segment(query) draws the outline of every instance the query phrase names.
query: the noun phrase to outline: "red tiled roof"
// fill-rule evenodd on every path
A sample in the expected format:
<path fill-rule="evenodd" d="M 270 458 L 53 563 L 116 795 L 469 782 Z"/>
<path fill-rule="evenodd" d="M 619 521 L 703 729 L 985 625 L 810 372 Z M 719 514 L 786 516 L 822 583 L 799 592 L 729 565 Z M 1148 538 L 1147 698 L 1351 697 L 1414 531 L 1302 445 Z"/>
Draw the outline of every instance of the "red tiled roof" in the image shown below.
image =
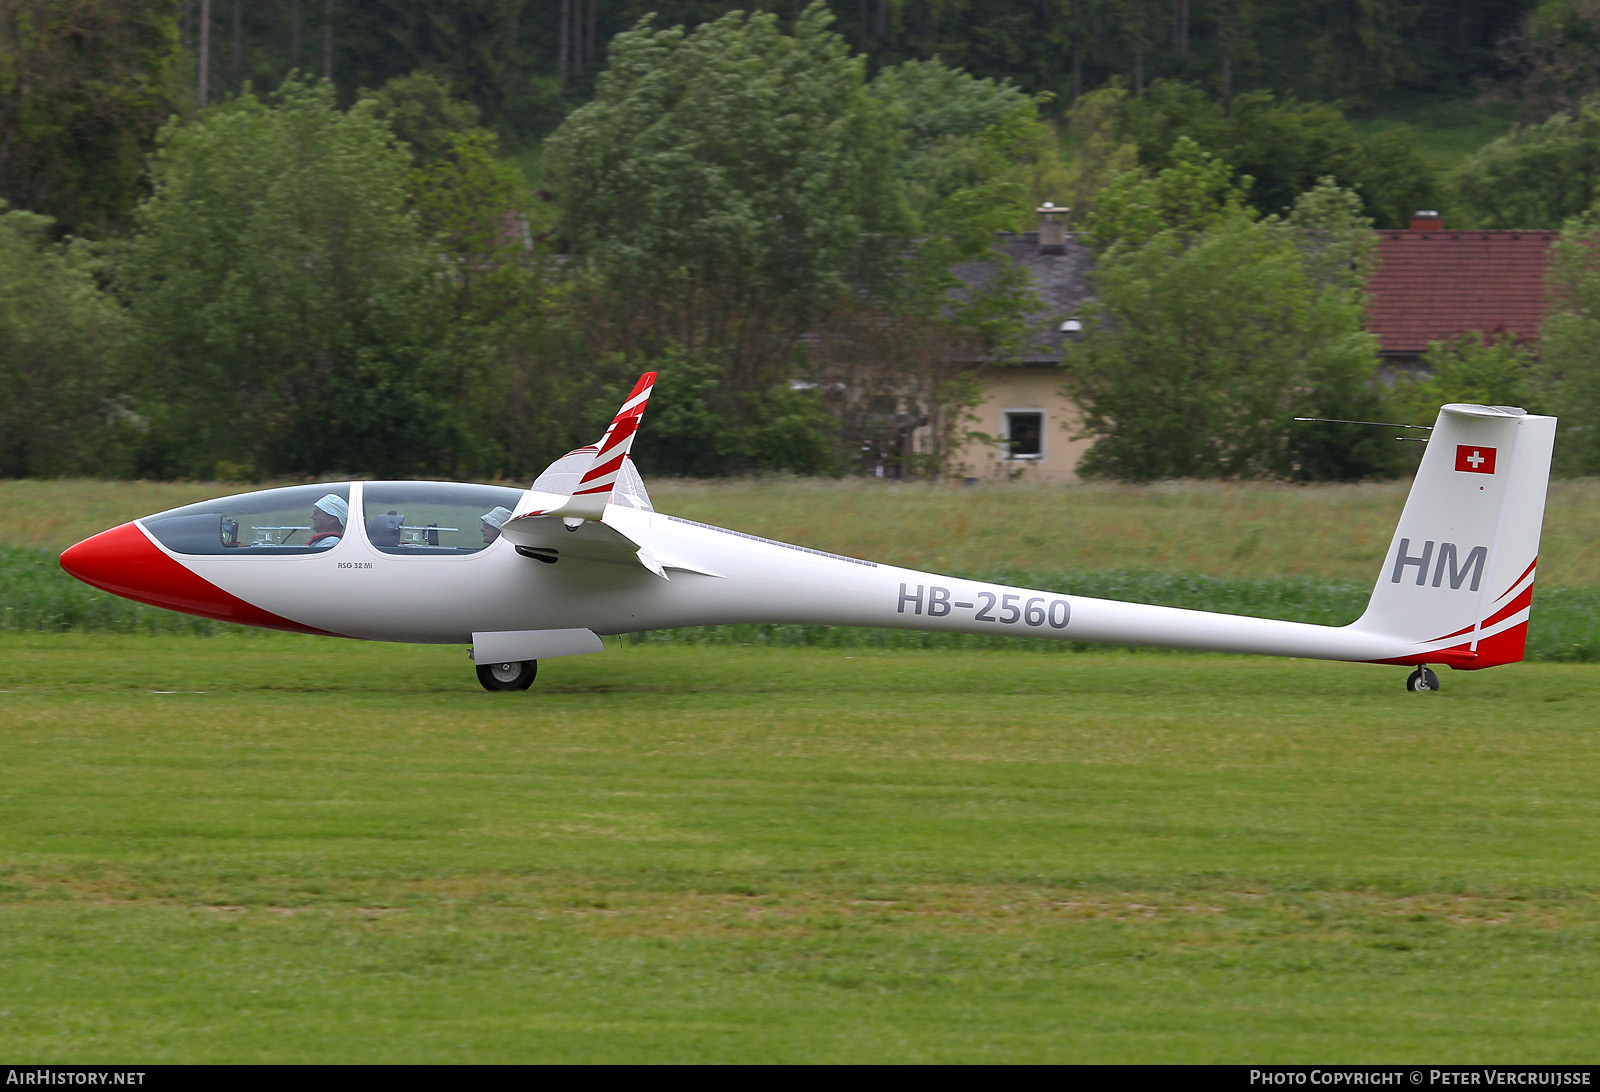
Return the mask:
<path fill-rule="evenodd" d="M 1487 334 L 1507 333 L 1520 340 L 1537 341 L 1545 310 L 1545 280 L 1551 243 L 1560 236 L 1558 231 L 1443 231 L 1379 230 L 1379 268 L 1368 284 L 1367 329 L 1378 336 L 1383 354 L 1411 355 L 1424 353 L 1429 343 L 1475 330 Z"/>

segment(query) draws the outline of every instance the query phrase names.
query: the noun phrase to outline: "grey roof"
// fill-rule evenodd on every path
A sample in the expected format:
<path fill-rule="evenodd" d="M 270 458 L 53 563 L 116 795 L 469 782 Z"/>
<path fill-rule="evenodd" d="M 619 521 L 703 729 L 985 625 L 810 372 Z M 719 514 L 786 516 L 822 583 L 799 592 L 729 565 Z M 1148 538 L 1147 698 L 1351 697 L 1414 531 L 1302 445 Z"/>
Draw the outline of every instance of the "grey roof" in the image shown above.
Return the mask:
<path fill-rule="evenodd" d="M 1090 250 L 1068 234 L 1062 253 L 1041 253 L 1038 231 L 1019 233 L 999 232 L 993 248 L 996 254 L 1008 257 L 1029 274 L 1039 304 L 1026 315 L 1029 328 L 1026 352 L 1015 362 L 1030 364 L 1055 364 L 1061 362 L 1067 342 L 1080 340 L 1083 334 L 1063 332 L 1059 327 L 1068 319 L 1081 318 L 1084 305 L 1093 300 L 1089 283 L 1094 261 Z M 968 291 L 979 290 L 992 283 L 997 266 L 988 260 L 958 263 L 951 271 L 964 282 Z"/>

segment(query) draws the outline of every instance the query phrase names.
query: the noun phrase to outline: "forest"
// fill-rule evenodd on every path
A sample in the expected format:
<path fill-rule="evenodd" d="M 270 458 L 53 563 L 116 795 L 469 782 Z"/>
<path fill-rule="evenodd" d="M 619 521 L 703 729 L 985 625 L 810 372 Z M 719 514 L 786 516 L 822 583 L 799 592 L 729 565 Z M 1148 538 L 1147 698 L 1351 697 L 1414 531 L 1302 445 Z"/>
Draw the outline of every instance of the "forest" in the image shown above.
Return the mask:
<path fill-rule="evenodd" d="M 1354 480 L 1404 472 L 1394 447 L 1289 427 L 1293 416 L 1420 420 L 1443 400 L 1490 401 L 1592 421 L 1600 407 L 1600 259 L 1600 0 L 1380 0 L 1338 5 L 1285 0 L 872 0 L 751 4 L 573 0 L 0 0 L 0 475 L 256 480 L 345 474 L 524 480 L 596 430 L 640 371 L 663 373 L 637 453 L 655 472 L 705 477 L 770 472 L 841 476 L 889 461 L 897 476 L 940 478 L 971 431 L 975 363 L 1014 360 L 1035 303 L 1025 273 L 994 250 L 995 232 L 1032 229 L 1041 202 L 1070 205 L 1074 243 L 1092 252 L 1094 306 L 1060 373 L 1094 444 L 1081 472 L 1126 481 L 1187 477 Z M 1376 228 L 1402 227 L 1416 209 L 1441 209 L 1452 228 L 1559 228 L 1545 331 L 1537 347 L 1476 336 L 1433 347 L 1419 372 L 1385 383 L 1362 315 Z M 1571 429 L 1557 446 L 1565 473 L 1600 473 L 1600 431 Z M 896 442 L 909 418 L 931 437 L 915 455 Z"/>

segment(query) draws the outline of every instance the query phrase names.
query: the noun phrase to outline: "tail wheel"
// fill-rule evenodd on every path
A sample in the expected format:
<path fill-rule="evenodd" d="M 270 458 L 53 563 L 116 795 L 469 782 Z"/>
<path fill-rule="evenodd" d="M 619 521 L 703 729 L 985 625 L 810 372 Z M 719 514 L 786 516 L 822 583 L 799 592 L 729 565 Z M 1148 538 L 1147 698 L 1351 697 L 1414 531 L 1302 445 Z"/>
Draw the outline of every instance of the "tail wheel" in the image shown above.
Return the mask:
<path fill-rule="evenodd" d="M 537 660 L 529 660 L 481 664 L 476 666 L 476 673 L 481 684 L 487 691 L 527 690 L 535 680 L 537 672 Z"/>
<path fill-rule="evenodd" d="M 1419 667 L 1408 676 L 1406 684 L 1407 690 L 1413 692 L 1431 691 L 1438 692 L 1441 688 L 1439 679 L 1436 673 L 1427 667 Z"/>

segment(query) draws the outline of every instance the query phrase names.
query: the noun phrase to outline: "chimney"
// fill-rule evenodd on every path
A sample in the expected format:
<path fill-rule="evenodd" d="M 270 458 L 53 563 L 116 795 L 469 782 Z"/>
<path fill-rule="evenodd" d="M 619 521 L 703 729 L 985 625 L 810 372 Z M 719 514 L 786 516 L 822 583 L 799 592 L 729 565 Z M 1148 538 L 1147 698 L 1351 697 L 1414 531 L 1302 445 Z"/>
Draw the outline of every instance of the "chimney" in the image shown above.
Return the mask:
<path fill-rule="evenodd" d="M 1040 216 L 1039 235 L 1039 249 L 1041 254 L 1064 254 L 1066 249 L 1066 229 L 1065 218 L 1070 209 L 1066 206 L 1056 206 L 1049 200 L 1035 210 Z"/>
<path fill-rule="evenodd" d="M 1443 224 L 1439 212 L 1432 210 L 1419 210 L 1411 217 L 1409 229 L 1416 232 L 1430 232 L 1443 230 Z"/>

